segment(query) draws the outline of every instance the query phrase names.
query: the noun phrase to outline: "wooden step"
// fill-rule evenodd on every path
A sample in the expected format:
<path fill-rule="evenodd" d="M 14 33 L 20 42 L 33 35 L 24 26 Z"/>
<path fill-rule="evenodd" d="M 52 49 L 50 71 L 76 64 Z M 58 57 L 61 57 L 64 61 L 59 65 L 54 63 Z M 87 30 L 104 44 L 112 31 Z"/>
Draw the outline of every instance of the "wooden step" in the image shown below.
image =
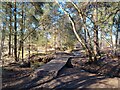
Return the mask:
<path fill-rule="evenodd" d="M 47 76 L 56 77 L 58 72 L 60 71 L 58 70 L 60 70 L 65 66 L 69 59 L 69 57 L 63 57 L 61 58 L 57 58 L 52 60 L 46 64 L 35 70 L 34 75 L 36 77 L 42 77 Z"/>

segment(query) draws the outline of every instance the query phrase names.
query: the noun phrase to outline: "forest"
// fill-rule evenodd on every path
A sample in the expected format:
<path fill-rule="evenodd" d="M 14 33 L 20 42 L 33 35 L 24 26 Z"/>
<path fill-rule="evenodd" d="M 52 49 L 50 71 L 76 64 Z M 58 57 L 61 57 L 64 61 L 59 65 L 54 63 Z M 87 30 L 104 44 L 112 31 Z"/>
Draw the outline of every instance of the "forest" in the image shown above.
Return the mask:
<path fill-rule="evenodd" d="M 70 89 L 74 90 L 79 89 L 89 89 L 89 90 L 97 88 L 116 88 L 114 89 L 120 88 L 119 82 L 120 78 L 120 1 L 116 2 L 109 2 L 87 1 L 82 2 L 74 0 L 62 1 L 58 0 L 54 0 L 54 2 L 36 2 L 32 1 L 28 2 L 24 0 L 20 2 L 15 0 L 11 2 L 6 0 L 7 1 L 1 1 L 0 6 L 0 68 L 0 88 L 3 90 L 39 90 L 50 89 L 54 90 L 61 89 Z"/>

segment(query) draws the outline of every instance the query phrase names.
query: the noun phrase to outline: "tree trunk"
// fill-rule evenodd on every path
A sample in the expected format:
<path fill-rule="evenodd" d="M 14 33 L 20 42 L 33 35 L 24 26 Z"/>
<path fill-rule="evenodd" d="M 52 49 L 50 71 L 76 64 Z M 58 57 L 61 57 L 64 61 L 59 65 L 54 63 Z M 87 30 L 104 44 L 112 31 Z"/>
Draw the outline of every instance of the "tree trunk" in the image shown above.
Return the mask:
<path fill-rule="evenodd" d="M 15 3 L 14 16 L 14 21 L 15 19 L 14 26 L 14 30 L 15 28 L 14 35 L 14 51 L 15 61 L 17 62 L 18 61 L 17 56 L 17 22 L 16 11 L 17 13 L 16 8 L 16 1 Z"/>
<path fill-rule="evenodd" d="M 31 48 L 30 43 L 31 45 L 30 39 L 30 35 L 29 38 L 29 48 L 28 52 L 29 54 L 29 58 L 28 62 L 30 62 L 30 53 L 31 55 L 30 48 Z"/>
<path fill-rule="evenodd" d="M 98 31 L 98 26 L 95 25 L 94 28 L 94 45 L 95 47 L 94 48 L 96 56 L 98 54 L 99 56 L 99 44 Z"/>
<path fill-rule="evenodd" d="M 11 37 L 12 41 L 11 39 L 12 43 L 12 58 L 14 55 L 14 36 L 12 34 L 12 39 Z M 12 33 L 13 34 L 14 30 Z"/>
<path fill-rule="evenodd" d="M 120 48 L 120 25 L 118 23 L 117 31 L 116 38 L 115 47 L 116 45 L 115 54 L 117 54 Z"/>
<path fill-rule="evenodd" d="M 101 47 L 101 51 L 103 48 L 103 41 L 102 37 L 103 39 L 102 30 L 101 28 L 100 32 L 101 30 L 100 37 L 100 45 L 99 46 Z"/>
<path fill-rule="evenodd" d="M 82 47 L 85 47 L 87 52 L 87 54 L 89 57 L 90 62 L 94 62 L 92 61 L 96 60 L 96 56 L 93 50 L 94 50 L 92 44 L 89 32 L 86 26 L 85 16 L 87 16 L 85 14 L 81 12 L 81 8 L 80 10 L 77 5 L 72 2 L 71 3 L 76 9 L 77 10 L 80 17 L 81 19 L 82 17 L 83 21 L 84 27 L 86 31 L 90 42 L 88 46 L 88 43 L 82 42 L 86 40 L 84 38 L 83 41 L 81 37 L 82 43 L 85 45 Z M 92 58 L 93 56 L 94 58 L 95 59 Z M 81 34 L 81 36 L 82 36 L 82 35 Z"/>
<path fill-rule="evenodd" d="M 76 30 L 76 28 L 75 23 L 73 19 L 68 12 L 67 12 L 60 6 L 58 2 L 57 2 L 60 7 L 65 13 L 68 17 L 72 25 L 73 31 L 76 37 L 81 44 L 83 48 L 84 47 L 89 56 L 89 62 L 90 62 L 94 61 L 92 57 L 93 54 L 87 45 L 84 41 L 84 37 L 83 39 L 82 35 L 80 35 L 80 38 Z"/>
<path fill-rule="evenodd" d="M 116 44 L 116 48 L 117 50 L 117 46 L 118 38 L 118 31 L 117 29 L 116 39 L 116 43 L 115 46 Z"/>
<path fill-rule="evenodd" d="M 23 54 L 24 56 L 23 50 L 24 52 L 23 44 L 24 40 L 23 42 L 24 30 L 24 21 L 23 23 L 24 19 L 23 13 L 25 13 L 23 11 L 24 3 L 22 5 L 22 21 L 21 32 L 21 36 L 20 45 L 18 51 L 18 60 L 20 56 L 20 52 L 22 48 L 22 62 L 23 60 Z"/>
<path fill-rule="evenodd" d="M 9 30 L 9 55 L 11 55 L 11 39 L 12 31 L 11 33 L 12 25 L 12 12 L 10 7 L 10 16 L 9 23 L 10 21 Z M 10 3 L 10 5 L 11 5 L 11 4 Z"/>
<path fill-rule="evenodd" d="M 54 44 L 55 54 L 56 52 L 56 46 L 57 42 L 56 44 L 56 37 L 57 39 L 56 35 L 57 37 L 56 33 L 57 35 L 56 30 L 55 28 L 54 33 Z"/>
<path fill-rule="evenodd" d="M 24 32 L 23 30 L 22 42 L 22 61 L 24 57 Z M 23 16 L 23 21 L 24 31 L 25 29 L 25 15 L 26 17 L 25 13 L 26 14 L 24 11 L 26 11 L 26 10 L 23 11 L 24 15 Z M 23 4 L 25 4 L 24 2 Z M 24 6 L 23 5 L 23 7 L 24 7 Z"/>
<path fill-rule="evenodd" d="M 114 52 L 113 40 L 113 37 L 112 26 L 110 30 L 110 34 L 111 46 L 111 50 Z"/>
<path fill-rule="evenodd" d="M 97 19 L 98 19 L 97 14 L 97 1 L 96 4 L 96 8 L 93 13 L 94 26 L 93 30 L 94 28 L 94 52 L 96 56 L 100 56 L 99 42 L 98 33 L 98 25 L 96 25 Z M 95 58 L 96 58 L 96 57 L 95 56 Z"/>

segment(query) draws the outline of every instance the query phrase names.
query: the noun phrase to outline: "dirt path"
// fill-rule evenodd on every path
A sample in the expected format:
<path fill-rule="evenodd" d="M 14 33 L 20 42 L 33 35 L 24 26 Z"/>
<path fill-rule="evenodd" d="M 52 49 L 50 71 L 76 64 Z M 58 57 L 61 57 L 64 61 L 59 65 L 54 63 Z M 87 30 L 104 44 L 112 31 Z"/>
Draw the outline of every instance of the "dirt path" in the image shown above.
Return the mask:
<path fill-rule="evenodd" d="M 119 84 L 119 78 L 110 78 L 102 76 L 97 76 L 96 74 L 92 74 L 84 71 L 85 70 L 79 70 L 81 69 L 76 67 L 70 68 L 64 67 L 59 73 L 57 77 L 51 80 L 45 82 L 41 84 L 37 84 L 33 87 L 30 88 L 30 90 L 35 90 L 39 88 L 51 88 L 55 89 L 62 88 L 71 88 L 75 89 L 82 88 L 118 88 Z M 23 85 L 28 85 L 23 81 L 27 79 L 26 78 L 22 78 L 18 80 L 13 80 L 11 77 L 11 81 L 6 84 L 8 85 L 7 88 L 2 89 L 4 90 L 8 90 L 9 86 L 12 87 L 12 90 L 18 90 L 18 88 L 19 88 Z M 40 79 L 36 81 L 32 81 L 32 83 L 38 83 L 38 82 Z"/>
<path fill-rule="evenodd" d="M 81 63 L 85 61 L 87 60 L 83 58 L 83 61 L 81 62 L 82 58 L 74 58 L 72 61 L 73 68 L 67 67 L 62 68 L 62 70 L 58 73 L 57 77 L 49 79 L 50 80 L 43 80 L 47 78 L 42 77 L 38 77 L 35 79 L 30 78 L 32 77 L 28 77 L 34 72 L 28 69 L 23 68 L 23 69 L 18 68 L 18 70 L 12 71 L 7 71 L 3 72 L 3 90 L 10 90 L 10 88 L 12 88 L 11 90 L 35 90 L 41 88 L 50 88 L 54 89 L 63 88 L 71 88 L 77 90 L 75 89 L 84 88 L 118 88 L 119 87 L 120 79 L 116 77 L 114 78 L 110 78 L 106 76 L 99 76 L 95 74 L 89 73 L 83 70 L 78 66 L 76 65 L 81 65 Z"/>
<path fill-rule="evenodd" d="M 51 88 L 55 89 L 62 88 L 71 88 L 75 89 L 82 88 L 118 88 L 119 82 L 118 84 L 119 80 L 118 78 L 109 78 L 102 76 L 98 76 L 95 74 L 88 73 L 83 70 L 81 70 L 78 68 L 68 68 L 66 67 L 62 70 L 61 70 L 57 78 L 53 79 L 52 80 L 47 82 L 48 83 L 44 83 L 33 88 L 30 89 L 33 90 L 40 88 Z"/>

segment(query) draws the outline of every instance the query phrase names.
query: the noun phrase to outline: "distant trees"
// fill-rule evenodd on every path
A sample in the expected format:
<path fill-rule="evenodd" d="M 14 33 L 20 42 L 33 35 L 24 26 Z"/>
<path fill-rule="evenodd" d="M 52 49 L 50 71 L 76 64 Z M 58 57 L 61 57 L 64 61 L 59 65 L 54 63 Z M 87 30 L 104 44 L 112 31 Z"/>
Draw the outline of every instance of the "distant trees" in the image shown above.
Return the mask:
<path fill-rule="evenodd" d="M 5 12 L 1 14 L 0 13 L 1 21 L 1 28 L 0 26 L 1 30 L 1 39 L 0 52 L 0 61 L 1 59 L 3 63 L 3 58 L 2 58 L 4 50 L 5 37 L 6 33 L 5 35 L 6 31 L 5 29 L 7 28 L 7 6 L 2 7 L 4 8 L 0 8 L 3 9 Z M 5 5 L 6 5 L 6 4 L 5 3 Z M 2 5 L 1 4 L 1 6 L 2 6 Z"/>
<path fill-rule="evenodd" d="M 32 28 L 28 26 L 31 24 L 27 25 L 25 25 L 25 21 L 26 22 L 28 23 L 31 18 L 32 18 L 32 13 L 31 16 L 28 20 L 28 17 L 27 16 L 29 16 L 30 12 L 29 14 L 28 11 L 26 16 L 25 13 L 23 12 L 25 12 L 25 8 L 30 6 L 31 4 L 33 7 L 35 6 L 30 3 L 29 3 L 13 2 L 15 3 L 9 2 L 2 2 L 2 6 L 1 11 L 3 15 L 5 12 L 5 16 L 2 20 L 2 24 L 4 28 L 3 29 L 2 33 L 1 46 L 2 46 L 1 49 L 2 50 L 3 45 L 3 41 L 6 39 L 4 39 L 5 37 L 8 38 L 8 52 L 9 56 L 13 53 L 11 52 L 14 51 L 14 55 L 15 61 L 19 61 L 20 57 L 20 53 L 23 61 L 24 56 L 23 58 L 24 54 L 24 44 L 23 44 L 28 37 L 29 35 L 30 37 L 31 33 L 28 35 L 26 35 L 26 29 Z M 37 8 L 39 7 L 41 6 L 37 6 Z M 37 25 L 35 28 L 38 27 Z M 5 32 L 6 34 L 6 35 L 4 34 Z M 35 31 L 34 28 L 33 30 Z M 21 52 L 22 49 L 22 54 Z M 7 36 L 8 34 L 8 37 Z M 13 49 L 15 50 L 12 50 Z M 2 51 L 1 52 L 2 54 Z"/>
<path fill-rule="evenodd" d="M 97 61 L 100 57 L 101 59 L 101 52 L 104 45 L 109 46 L 114 52 L 114 37 L 116 37 L 116 49 L 117 47 L 118 37 L 119 19 L 119 3 L 110 2 L 104 3 L 106 2 L 80 2 L 76 3 L 74 2 L 70 2 L 60 3 L 56 0 L 57 3 L 53 2 L 52 3 L 34 2 L 6 2 L 2 2 L 2 11 L 1 11 L 4 16 L 2 21 L 2 25 L 1 52 L 2 54 L 2 50 L 4 42 L 8 40 L 8 51 L 9 57 L 14 51 L 14 55 L 15 61 L 19 61 L 20 59 L 24 60 L 24 55 L 28 49 L 29 54 L 30 54 L 32 43 L 36 44 L 41 47 L 45 49 L 46 53 L 47 53 L 48 48 L 54 48 L 56 51 L 56 48 L 61 50 L 74 49 L 74 46 L 77 41 L 78 40 L 85 51 L 86 55 L 89 57 L 89 61 L 92 62 Z M 3 35 L 6 34 L 6 36 Z"/>
<path fill-rule="evenodd" d="M 103 37 L 104 41 L 108 41 L 106 42 L 110 44 L 110 46 L 113 46 L 113 42 L 112 38 L 113 36 L 112 31 L 113 33 L 112 29 L 109 30 L 109 32 L 106 32 L 103 30 L 101 28 L 102 25 L 110 20 L 110 22 L 111 22 L 110 18 L 118 12 L 119 8 L 118 5 L 119 7 L 118 3 L 107 3 L 107 7 L 105 6 L 106 4 L 104 3 L 98 3 L 94 2 L 90 3 L 86 2 L 85 3 L 81 2 L 83 3 L 78 3 L 76 4 L 73 2 L 68 3 L 64 4 L 65 5 L 60 5 L 58 1 L 56 0 L 56 1 L 59 6 L 69 18 L 70 21 L 73 29 L 74 33 L 76 36 L 78 40 L 86 51 L 86 53 L 89 57 L 89 62 L 94 62 L 95 60 L 95 62 L 101 57 L 100 50 L 99 41 L 100 43 L 99 36 L 100 34 L 99 34 L 101 31 L 101 36 L 104 32 L 107 34 Z M 80 21 L 83 24 L 85 32 L 86 33 L 87 33 L 87 37 L 86 34 L 83 35 L 82 34 L 78 34 L 76 26 L 75 20 L 73 16 L 73 12 L 77 18 L 79 15 Z M 113 11 L 111 14 L 110 11 L 107 12 L 108 16 L 103 16 L 103 18 L 101 17 L 104 13 L 105 12 L 100 12 L 104 7 L 109 10 L 113 9 Z M 67 10 L 72 8 L 67 8 L 65 7 L 70 5 L 70 3 L 71 3 L 73 9 L 76 10 L 77 13 L 75 14 L 73 11 L 71 14 L 71 12 Z M 108 36 L 105 36 L 110 33 L 109 37 L 111 37 L 109 42 L 107 39 Z M 114 5 L 116 5 L 116 8 L 113 8 Z M 86 36 L 88 41 L 87 43 L 86 41 Z M 107 23 L 108 28 L 109 26 L 109 24 Z M 111 27 L 112 27 L 113 24 L 111 24 Z M 112 47 L 111 47 L 112 49 L 114 48 Z M 85 21 L 87 20 L 88 22 Z M 102 22 L 100 21 L 103 20 Z M 110 8 L 110 6 L 112 7 Z M 101 18 L 103 19 L 100 19 Z M 90 24 L 87 24 L 88 23 Z"/>
<path fill-rule="evenodd" d="M 1 37 L 1 41 L 0 52 L 0 60 L 2 60 L 2 55 L 4 47 L 3 49 L 4 45 L 5 37 L 5 26 L 3 22 L 1 29 L 1 35 L 2 33 Z"/>

